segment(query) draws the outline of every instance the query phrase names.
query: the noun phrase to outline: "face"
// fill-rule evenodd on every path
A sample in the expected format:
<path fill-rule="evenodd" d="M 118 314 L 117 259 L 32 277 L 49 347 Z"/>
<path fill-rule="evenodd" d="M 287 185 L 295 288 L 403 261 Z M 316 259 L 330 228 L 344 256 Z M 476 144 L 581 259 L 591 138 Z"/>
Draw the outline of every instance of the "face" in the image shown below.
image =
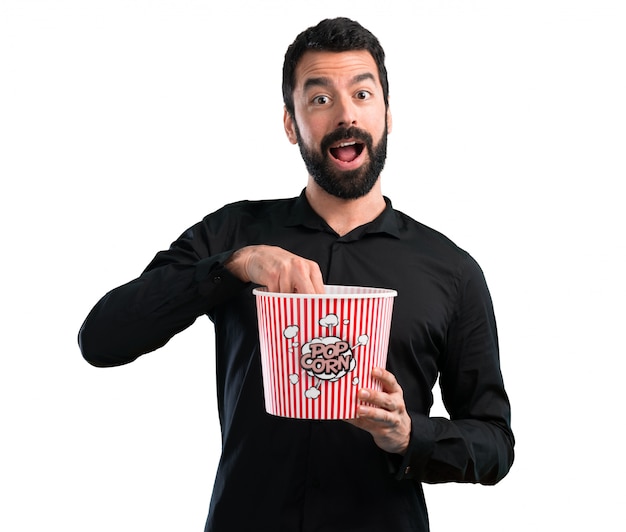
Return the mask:
<path fill-rule="evenodd" d="M 308 52 L 303 55 L 296 69 L 296 82 L 294 92 L 294 117 L 285 112 L 285 128 L 290 142 L 298 144 L 309 173 L 317 185 L 333 196 L 346 199 L 354 199 L 366 195 L 375 184 L 383 168 L 386 156 L 386 139 L 391 125 L 390 114 L 385 104 L 376 64 L 369 52 L 360 50 L 345 52 Z"/>

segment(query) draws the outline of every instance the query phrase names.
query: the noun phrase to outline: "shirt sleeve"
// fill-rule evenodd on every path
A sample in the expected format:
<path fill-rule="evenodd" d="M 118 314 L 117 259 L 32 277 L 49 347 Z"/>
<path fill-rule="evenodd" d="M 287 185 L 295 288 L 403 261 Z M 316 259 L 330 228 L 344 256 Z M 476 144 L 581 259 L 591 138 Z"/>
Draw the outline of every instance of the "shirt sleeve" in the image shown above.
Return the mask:
<path fill-rule="evenodd" d="M 440 361 L 440 383 L 443 401 L 450 418 L 432 418 L 419 413 L 410 413 L 412 420 L 412 433 L 409 448 L 397 470 L 397 478 L 413 478 L 427 483 L 464 482 L 495 484 L 507 474 L 513 462 L 514 437 L 510 425 L 510 406 L 501 374 L 496 326 L 492 303 L 483 274 L 478 265 L 471 257 L 467 256 L 460 279 L 458 298 L 448 332 L 446 349 Z"/>
<path fill-rule="evenodd" d="M 202 225 L 198 224 L 184 233 L 168 250 L 159 252 L 150 264 L 138 278 L 107 293 L 90 312 L 79 331 L 78 341 L 83 357 L 94 366 L 105 367 L 121 365 L 131 362 L 143 354 L 153 351 L 166 344 L 174 335 L 190 326 L 198 318 L 248 285 L 232 275 L 223 265 L 227 258 L 232 254 L 232 250 L 219 251 L 213 255 L 202 235 Z"/>

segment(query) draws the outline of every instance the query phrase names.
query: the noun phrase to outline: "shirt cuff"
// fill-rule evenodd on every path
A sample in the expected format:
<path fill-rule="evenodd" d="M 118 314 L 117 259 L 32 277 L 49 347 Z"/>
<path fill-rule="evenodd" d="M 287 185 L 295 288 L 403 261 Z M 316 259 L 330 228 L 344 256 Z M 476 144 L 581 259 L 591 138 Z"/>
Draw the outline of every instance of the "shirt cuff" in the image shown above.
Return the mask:
<path fill-rule="evenodd" d="M 246 287 L 249 283 L 244 282 L 237 278 L 224 266 L 224 262 L 232 255 L 233 249 L 201 260 L 196 265 L 196 269 L 194 279 L 198 284 L 198 288 L 200 295 L 205 296 L 218 292 L 226 294 L 234 292 Z"/>
<path fill-rule="evenodd" d="M 394 476 L 397 480 L 414 479 L 418 479 L 422 478 L 422 473 L 434 449 L 435 439 L 434 429 L 428 415 L 410 413 L 411 420 L 412 424 L 409 445 L 404 456 L 394 455 L 398 458 L 394 461 Z"/>

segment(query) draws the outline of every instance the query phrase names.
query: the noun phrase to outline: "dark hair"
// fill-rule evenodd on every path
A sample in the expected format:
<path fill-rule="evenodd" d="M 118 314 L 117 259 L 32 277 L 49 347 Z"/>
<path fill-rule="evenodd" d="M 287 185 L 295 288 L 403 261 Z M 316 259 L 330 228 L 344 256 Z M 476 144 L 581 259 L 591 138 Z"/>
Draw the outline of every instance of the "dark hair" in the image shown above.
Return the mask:
<path fill-rule="evenodd" d="M 378 68 L 378 72 L 383 91 L 383 95 L 386 106 L 388 106 L 388 83 L 386 67 L 384 63 L 385 53 L 377 38 L 357 22 L 347 18 L 336 18 L 332 19 L 326 19 L 300 33 L 288 48 L 285 56 L 283 68 L 283 82 L 282 86 L 284 103 L 289 114 L 294 116 L 294 108 L 293 93 L 295 85 L 295 71 L 298 63 L 306 51 L 323 51 L 340 52 L 356 50 L 366 50 L 371 54 Z"/>

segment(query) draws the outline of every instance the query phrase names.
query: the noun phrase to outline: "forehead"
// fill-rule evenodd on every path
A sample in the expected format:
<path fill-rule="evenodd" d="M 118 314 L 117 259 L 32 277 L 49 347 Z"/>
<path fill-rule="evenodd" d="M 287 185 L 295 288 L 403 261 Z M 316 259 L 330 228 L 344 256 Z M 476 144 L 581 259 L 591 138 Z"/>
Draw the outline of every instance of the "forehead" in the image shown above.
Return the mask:
<path fill-rule="evenodd" d="M 364 49 L 344 52 L 310 51 L 305 52 L 298 63 L 295 72 L 295 90 L 302 90 L 308 80 L 316 78 L 326 78 L 338 84 L 346 80 L 351 80 L 365 73 L 371 74 L 376 82 L 380 84 L 377 65 L 371 54 Z"/>

